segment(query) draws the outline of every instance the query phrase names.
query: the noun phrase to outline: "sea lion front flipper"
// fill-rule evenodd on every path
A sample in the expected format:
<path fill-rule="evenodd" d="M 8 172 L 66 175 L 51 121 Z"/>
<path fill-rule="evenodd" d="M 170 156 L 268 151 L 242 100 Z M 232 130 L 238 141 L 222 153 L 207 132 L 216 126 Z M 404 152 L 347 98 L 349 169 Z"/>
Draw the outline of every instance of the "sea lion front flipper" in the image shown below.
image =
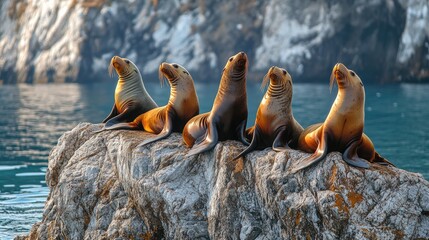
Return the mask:
<path fill-rule="evenodd" d="M 287 134 L 286 127 L 284 126 L 280 128 L 279 127 L 278 135 L 277 133 L 276 137 L 273 142 L 272 148 L 273 150 L 278 152 L 292 149 L 288 146 L 287 138 Z"/>
<path fill-rule="evenodd" d="M 237 130 L 238 140 L 240 140 L 244 145 L 249 146 L 250 144 L 247 140 L 246 136 L 245 135 L 246 129 L 247 119 L 245 119 L 238 125 Z"/>
<path fill-rule="evenodd" d="M 252 127 L 253 136 L 251 142 L 251 144 L 244 150 L 238 155 L 237 156 L 232 159 L 235 160 L 241 157 L 242 156 L 244 156 L 255 149 L 257 147 L 258 143 L 260 140 L 260 130 L 256 124 L 254 127 Z"/>
<path fill-rule="evenodd" d="M 298 171 L 308 167 L 324 159 L 326 156 L 328 152 L 328 146 L 327 141 L 328 141 L 327 137 L 325 133 L 322 133 L 322 138 L 323 139 L 319 140 L 318 147 L 314 153 L 310 156 L 302 160 L 300 160 L 294 164 L 291 168 L 291 172 L 294 173 Z"/>
<path fill-rule="evenodd" d="M 246 129 L 245 133 L 246 139 L 249 143 L 249 141 L 251 142 L 252 140 L 255 127 L 256 126 L 253 126 L 251 127 L 247 129 Z"/>
<path fill-rule="evenodd" d="M 360 143 L 360 141 L 352 141 L 346 149 L 343 154 L 343 158 L 349 165 L 362 168 L 369 168 L 369 166 L 368 161 L 365 160 L 359 157 L 357 153 L 357 150 Z"/>
<path fill-rule="evenodd" d="M 162 139 L 167 137 L 172 133 L 173 129 L 173 120 L 176 119 L 176 113 L 173 108 L 169 107 L 166 112 L 165 110 L 165 115 L 164 126 L 161 132 L 155 137 L 146 139 L 140 144 L 137 146 L 140 147 L 145 146 L 145 145 Z"/>
<path fill-rule="evenodd" d="M 217 127 L 213 120 L 212 119 L 209 123 L 205 139 L 200 143 L 196 145 L 187 153 L 185 157 L 187 157 L 198 154 L 211 149 L 217 144 L 218 140 L 218 134 Z"/>
<path fill-rule="evenodd" d="M 132 116 L 135 115 L 134 108 L 128 107 L 120 114 L 112 118 L 105 123 L 105 128 L 106 128 L 119 123 L 124 123 L 133 121 L 135 117 Z"/>
<path fill-rule="evenodd" d="M 136 130 L 140 129 L 139 125 L 137 123 L 133 122 L 128 122 L 130 123 L 119 123 L 106 127 L 105 127 L 102 129 L 95 132 L 97 133 L 106 130 Z"/>
<path fill-rule="evenodd" d="M 112 109 L 110 113 L 102 122 L 102 123 L 106 123 L 109 120 L 117 115 L 118 115 L 118 110 L 117 112 L 116 104 L 113 104 L 113 105 Z"/>

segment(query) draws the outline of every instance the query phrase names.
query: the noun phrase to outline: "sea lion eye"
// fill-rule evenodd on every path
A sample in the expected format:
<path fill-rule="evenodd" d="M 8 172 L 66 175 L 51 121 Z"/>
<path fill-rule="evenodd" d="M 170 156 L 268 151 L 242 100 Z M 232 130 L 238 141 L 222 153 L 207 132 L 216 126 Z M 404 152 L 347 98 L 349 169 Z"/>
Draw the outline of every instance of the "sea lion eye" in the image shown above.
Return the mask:
<path fill-rule="evenodd" d="M 288 71 L 284 70 L 282 71 L 285 76 L 287 73 L 287 72 Z"/>
<path fill-rule="evenodd" d="M 354 78 L 355 74 L 353 71 L 350 71 L 350 73 Z"/>
<path fill-rule="evenodd" d="M 185 71 L 182 72 L 186 74 L 189 75 L 189 73 Z"/>
<path fill-rule="evenodd" d="M 175 68 L 178 68 L 178 65 L 177 64 L 173 64 L 174 69 Z"/>
<path fill-rule="evenodd" d="M 129 60 L 125 60 L 125 63 L 130 64 L 130 61 Z"/>
<path fill-rule="evenodd" d="M 229 60 L 230 63 L 233 59 L 233 58 L 232 56 Z"/>

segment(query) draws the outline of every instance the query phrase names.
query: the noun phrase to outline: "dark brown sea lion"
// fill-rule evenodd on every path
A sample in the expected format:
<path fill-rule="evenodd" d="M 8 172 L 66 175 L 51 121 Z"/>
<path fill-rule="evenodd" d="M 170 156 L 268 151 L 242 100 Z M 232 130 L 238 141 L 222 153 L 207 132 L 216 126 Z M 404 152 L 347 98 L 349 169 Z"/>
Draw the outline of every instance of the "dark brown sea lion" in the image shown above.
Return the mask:
<path fill-rule="evenodd" d="M 106 124 L 103 129 L 109 127 L 114 126 L 115 124 L 134 121 L 133 120 L 141 114 L 157 107 L 157 105 L 145 89 L 141 75 L 136 65 L 128 59 L 115 56 L 111 59 L 109 67 L 109 72 L 111 75 L 114 67 L 119 77 L 115 91 L 114 102 L 112 110 L 110 114 L 102 122 Z"/>
<path fill-rule="evenodd" d="M 260 104 L 258 109 L 254 126 L 246 130 L 249 136 L 253 136 L 250 145 L 236 157 L 234 159 L 238 158 L 245 155 L 255 149 L 260 150 L 272 146 L 272 150 L 279 151 L 290 148 L 295 148 L 299 137 L 303 130 L 302 126 L 294 119 L 291 107 L 293 90 L 292 89 L 292 79 L 289 73 L 284 69 L 273 66 L 269 70 L 265 76 L 262 85 L 265 86 L 268 82 L 269 86 Z"/>
<path fill-rule="evenodd" d="M 216 145 L 218 141 L 231 140 L 239 140 L 248 146 L 248 143 L 245 138 L 245 129 L 247 121 L 247 116 L 248 112 L 247 107 L 246 80 L 248 61 L 247 56 L 243 51 L 230 58 L 229 59 L 223 71 L 218 91 L 211 111 L 194 117 L 186 124 L 183 133 L 183 139 L 186 145 L 193 148 L 188 152 L 187 156 L 198 154 L 211 149 Z"/>
<path fill-rule="evenodd" d="M 178 64 L 162 63 L 159 68 L 160 78 L 162 82 L 164 75 L 167 79 L 171 88 L 170 93 L 170 97 L 167 105 L 150 110 L 138 116 L 133 122 L 117 124 L 114 126 L 106 128 L 107 130 L 114 129 L 122 129 L 137 130 L 141 129 L 150 133 L 159 134 L 155 137 L 149 138 L 142 142 L 140 146 L 168 137 L 173 132 L 181 132 L 188 121 L 199 113 L 199 104 L 192 77 L 186 69 Z"/>
<path fill-rule="evenodd" d="M 369 138 L 363 133 L 364 123 L 364 115 L 365 93 L 363 83 L 357 74 L 351 70 L 347 69 L 343 64 L 339 63 L 334 66 L 331 77 L 330 83 L 331 89 L 336 78 L 338 87 L 338 93 L 336 98 L 326 119 L 323 123 L 316 124 L 306 128 L 300 136 L 298 143 L 298 149 L 314 154 L 292 164 L 291 171 L 295 172 L 308 167 L 324 159 L 328 152 L 337 151 L 341 152 L 344 160 L 350 165 L 362 168 L 369 168 L 368 162 L 377 162 L 381 164 L 392 164 L 375 152 L 373 144 Z"/>

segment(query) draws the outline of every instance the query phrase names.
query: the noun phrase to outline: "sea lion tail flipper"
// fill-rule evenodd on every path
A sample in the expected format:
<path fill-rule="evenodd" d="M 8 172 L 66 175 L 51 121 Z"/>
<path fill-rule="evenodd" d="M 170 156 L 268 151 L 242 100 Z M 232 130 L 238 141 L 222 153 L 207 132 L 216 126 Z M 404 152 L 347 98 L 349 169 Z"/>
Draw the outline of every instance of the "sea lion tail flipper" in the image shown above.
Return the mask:
<path fill-rule="evenodd" d="M 324 159 L 326 156 L 328 152 L 328 147 L 326 134 L 322 134 L 323 136 L 322 140 L 319 143 L 318 147 L 314 153 L 310 156 L 303 159 L 304 160 L 300 160 L 291 166 L 291 171 L 293 173 L 306 168 Z"/>
<path fill-rule="evenodd" d="M 201 153 L 211 149 L 217 144 L 218 140 L 218 134 L 217 127 L 214 123 L 213 124 L 214 120 L 210 121 L 204 141 L 198 144 L 193 146 L 191 150 L 187 153 L 185 157 L 187 157 Z"/>
<path fill-rule="evenodd" d="M 244 145 L 249 146 L 250 144 L 247 140 L 246 136 L 245 135 L 246 129 L 247 119 L 245 119 L 238 125 L 237 130 L 238 140 L 240 140 Z"/>
<path fill-rule="evenodd" d="M 278 152 L 282 151 L 289 150 L 291 149 L 288 144 L 287 140 L 288 136 L 287 135 L 287 131 L 285 126 L 284 126 L 280 128 L 276 137 L 273 142 L 272 148 L 273 150 Z"/>
<path fill-rule="evenodd" d="M 235 160 L 243 156 L 244 156 L 255 149 L 257 146 L 260 139 L 260 136 L 259 129 L 256 124 L 255 126 L 251 127 L 253 128 L 253 136 L 250 145 L 238 155 L 237 156 L 232 159 Z"/>
<path fill-rule="evenodd" d="M 174 110 L 175 109 L 169 108 L 165 113 L 165 121 L 164 126 L 162 130 L 156 137 L 145 139 L 142 143 L 138 145 L 138 147 L 142 147 L 150 143 L 163 139 L 167 137 L 172 133 L 173 129 L 173 121 L 175 118 L 176 114 Z"/>
<path fill-rule="evenodd" d="M 357 153 L 357 150 L 360 143 L 360 141 L 352 141 L 346 149 L 343 154 L 343 158 L 349 165 L 362 168 L 369 168 L 369 166 L 368 161 L 365 160 L 359 157 Z"/>
<path fill-rule="evenodd" d="M 395 165 L 380 155 L 376 152 L 375 151 L 375 155 L 374 162 L 380 165 L 387 166 L 391 166 L 396 167 Z"/>
<path fill-rule="evenodd" d="M 118 115 L 118 112 L 115 104 L 113 104 L 113 107 L 110 113 L 102 122 L 103 123 L 105 123 L 112 118 Z"/>

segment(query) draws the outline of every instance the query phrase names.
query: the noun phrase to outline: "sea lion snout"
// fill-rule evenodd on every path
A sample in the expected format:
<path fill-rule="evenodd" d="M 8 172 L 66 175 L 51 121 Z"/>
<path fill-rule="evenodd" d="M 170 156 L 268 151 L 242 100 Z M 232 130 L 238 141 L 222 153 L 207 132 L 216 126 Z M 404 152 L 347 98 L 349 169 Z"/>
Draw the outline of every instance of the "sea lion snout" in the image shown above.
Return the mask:
<path fill-rule="evenodd" d="M 235 63 L 234 64 L 236 70 L 240 71 L 246 67 L 247 61 L 247 57 L 246 53 L 242 52 L 240 52 L 234 56 L 233 59 Z"/>
<path fill-rule="evenodd" d="M 277 67 L 278 66 L 273 66 L 269 69 L 268 73 L 269 77 L 273 84 L 285 84 L 289 81 L 291 81 L 291 78 L 289 74 L 285 69 Z"/>
<path fill-rule="evenodd" d="M 113 65 L 115 69 L 117 69 L 121 68 L 121 65 L 117 62 L 113 62 Z"/>
<path fill-rule="evenodd" d="M 118 56 L 113 56 L 115 57 L 112 57 L 109 67 L 109 74 L 112 75 L 113 68 L 115 69 L 118 75 L 120 75 L 125 71 L 125 67 L 126 63 L 122 58 Z"/>
<path fill-rule="evenodd" d="M 345 65 L 341 63 L 337 63 L 334 67 L 333 71 L 336 79 L 338 80 L 342 80 L 346 77 L 346 73 L 348 72 L 347 66 L 346 68 Z"/>
<path fill-rule="evenodd" d="M 164 62 L 160 64 L 159 71 L 163 73 L 167 78 L 169 80 L 170 80 L 175 78 L 177 74 L 175 74 L 175 68 L 178 68 L 178 65 L 176 64 L 172 64 Z"/>

